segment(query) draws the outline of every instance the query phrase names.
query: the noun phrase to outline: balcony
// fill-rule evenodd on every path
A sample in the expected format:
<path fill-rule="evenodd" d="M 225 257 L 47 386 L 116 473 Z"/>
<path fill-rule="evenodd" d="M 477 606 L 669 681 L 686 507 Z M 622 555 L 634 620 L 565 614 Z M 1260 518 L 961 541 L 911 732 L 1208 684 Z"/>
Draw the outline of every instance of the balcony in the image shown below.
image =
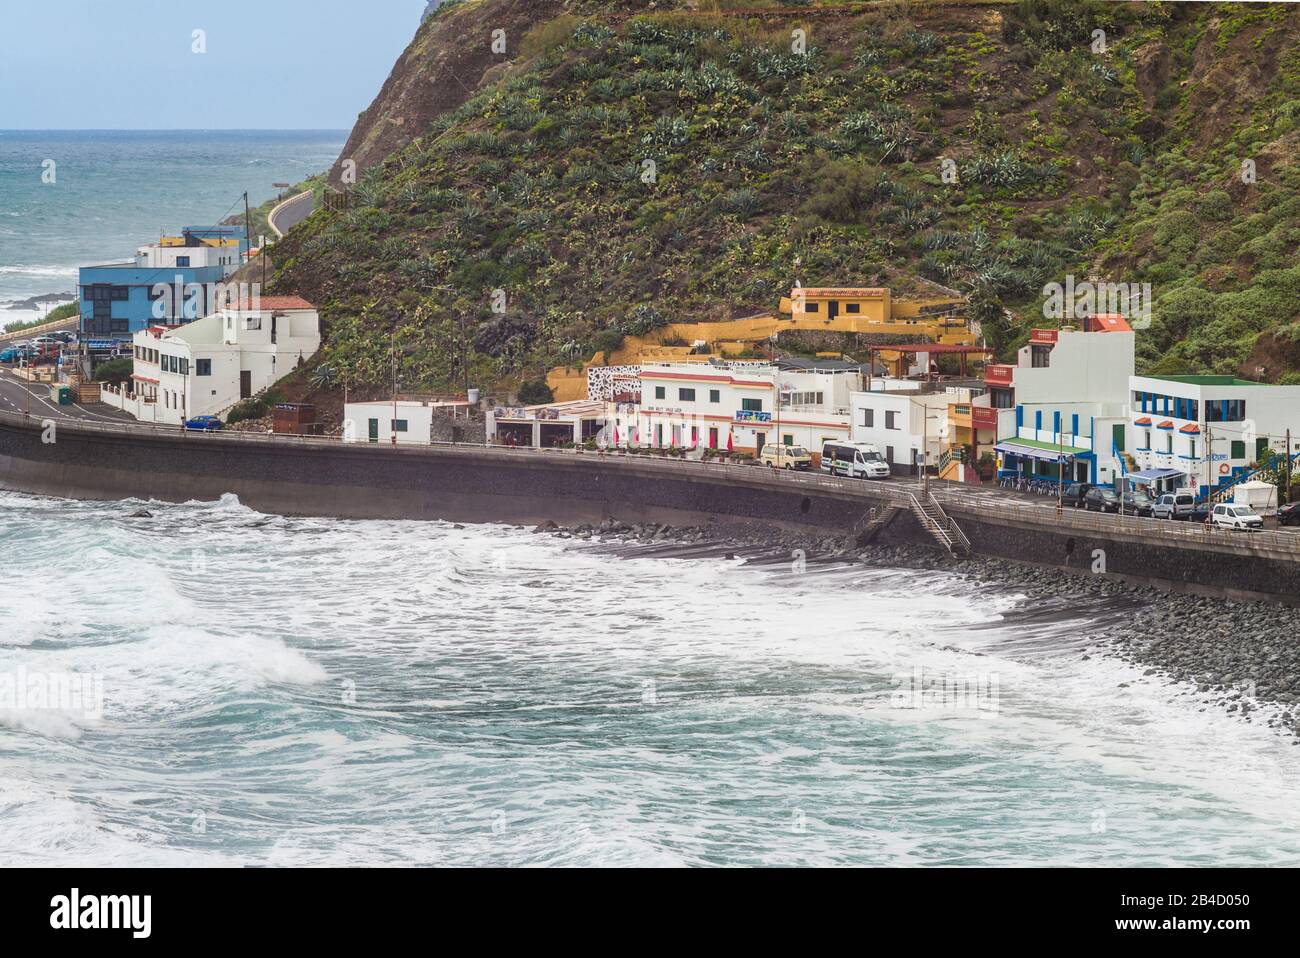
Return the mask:
<path fill-rule="evenodd" d="M 985 367 L 985 382 L 991 386 L 1004 386 L 1009 387 L 1013 385 L 1014 366 L 1003 364 L 990 364 Z"/>

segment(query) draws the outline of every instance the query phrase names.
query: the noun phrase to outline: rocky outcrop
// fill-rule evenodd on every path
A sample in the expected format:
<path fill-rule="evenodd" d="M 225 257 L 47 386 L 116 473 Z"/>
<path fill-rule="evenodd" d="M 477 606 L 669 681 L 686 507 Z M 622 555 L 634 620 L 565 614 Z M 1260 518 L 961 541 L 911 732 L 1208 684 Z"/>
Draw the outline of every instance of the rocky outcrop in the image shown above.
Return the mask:
<path fill-rule="evenodd" d="M 420 136 L 438 116 L 459 106 L 477 90 L 487 74 L 506 70 L 520 54 L 522 40 L 530 28 L 564 12 L 569 0 L 475 0 L 436 10 L 436 4 L 427 10 L 417 35 L 397 62 L 374 102 L 360 115 L 348 141 L 330 173 L 330 184 L 339 187 L 349 159 L 354 162 L 357 175 Z M 505 54 L 493 51 L 493 35 L 495 30 L 504 30 Z"/>

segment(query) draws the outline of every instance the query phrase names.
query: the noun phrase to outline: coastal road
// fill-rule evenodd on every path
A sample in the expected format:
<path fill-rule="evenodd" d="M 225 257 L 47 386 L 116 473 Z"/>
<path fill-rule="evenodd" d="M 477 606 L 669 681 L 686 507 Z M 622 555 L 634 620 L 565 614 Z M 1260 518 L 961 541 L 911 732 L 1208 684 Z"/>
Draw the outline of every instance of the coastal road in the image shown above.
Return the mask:
<path fill-rule="evenodd" d="M 76 404 L 61 406 L 51 401 L 49 385 L 29 383 L 17 377 L 7 368 L 0 371 L 0 408 L 8 412 L 23 414 L 28 413 L 38 418 L 74 422 L 132 424 L 137 421 L 128 414 L 105 404 L 95 404 L 91 406 Z"/>
<path fill-rule="evenodd" d="M 308 190 L 287 199 L 274 208 L 268 216 L 269 225 L 279 238 L 310 215 L 314 208 L 314 195 L 312 191 Z"/>
<path fill-rule="evenodd" d="M 66 331 L 75 333 L 79 331 L 80 316 L 63 321 L 25 329 L 16 332 L 0 333 L 0 345 L 13 342 L 29 340 L 37 336 L 57 332 Z"/>

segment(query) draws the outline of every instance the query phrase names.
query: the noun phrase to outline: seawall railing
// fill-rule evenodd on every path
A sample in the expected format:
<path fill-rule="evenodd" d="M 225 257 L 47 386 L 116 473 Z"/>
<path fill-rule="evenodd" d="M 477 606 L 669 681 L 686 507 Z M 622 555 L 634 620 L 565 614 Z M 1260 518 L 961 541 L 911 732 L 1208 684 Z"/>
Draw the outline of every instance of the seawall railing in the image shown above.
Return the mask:
<path fill-rule="evenodd" d="M 910 509 L 918 485 L 905 479 L 867 480 L 714 461 L 696 461 L 650 453 L 500 446 L 438 440 L 427 444 L 344 441 L 337 437 L 306 436 L 229 430 L 204 432 L 151 424 L 94 422 L 0 411 L 0 424 L 38 432 L 46 421 L 54 421 L 59 430 L 132 439 L 165 439 L 208 444 L 309 449 L 329 448 L 364 455 L 376 452 L 416 456 L 468 452 L 502 461 L 628 463 L 671 475 L 765 483 L 864 499 L 889 500 Z M 1179 521 L 1090 513 L 1072 509 L 1057 510 L 1048 504 L 993 500 L 985 491 L 977 495 L 958 485 L 938 489 L 932 480 L 931 493 L 945 511 L 978 521 L 986 517 L 1109 537 L 1132 536 L 1173 546 L 1216 546 L 1228 551 L 1246 546 L 1282 554 L 1285 558 L 1300 560 L 1300 533 L 1272 531 L 1236 531 Z"/>

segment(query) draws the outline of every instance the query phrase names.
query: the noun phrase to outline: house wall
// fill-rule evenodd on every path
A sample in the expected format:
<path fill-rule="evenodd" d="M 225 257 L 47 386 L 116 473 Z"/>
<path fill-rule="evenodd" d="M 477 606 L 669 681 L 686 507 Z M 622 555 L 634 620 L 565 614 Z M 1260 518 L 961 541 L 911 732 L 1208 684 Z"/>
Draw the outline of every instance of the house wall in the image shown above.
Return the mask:
<path fill-rule="evenodd" d="M 911 474 L 918 455 L 928 438 L 928 462 L 936 464 L 946 444 L 947 407 L 954 397 L 947 393 L 854 392 L 851 397 L 852 441 L 874 444 L 896 474 Z M 872 426 L 865 425 L 865 412 L 869 408 L 872 412 Z M 925 418 L 926 414 L 941 417 L 929 421 L 927 431 Z M 887 427 L 892 411 L 894 428 Z"/>

